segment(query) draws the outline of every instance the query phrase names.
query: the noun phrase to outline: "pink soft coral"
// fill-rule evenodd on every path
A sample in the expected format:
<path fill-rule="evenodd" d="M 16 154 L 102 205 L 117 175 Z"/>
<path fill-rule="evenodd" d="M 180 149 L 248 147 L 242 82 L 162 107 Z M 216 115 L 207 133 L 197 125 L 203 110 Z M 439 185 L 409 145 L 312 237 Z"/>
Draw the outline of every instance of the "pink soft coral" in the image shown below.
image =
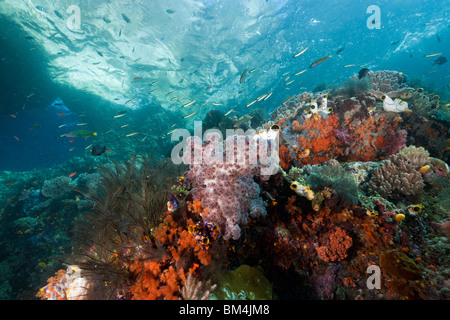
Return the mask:
<path fill-rule="evenodd" d="M 247 158 L 257 151 L 251 149 L 251 145 L 247 144 L 239 149 L 236 142 L 232 151 L 235 157 L 233 162 L 226 157 L 231 155 L 220 148 L 212 150 L 210 143 L 202 143 L 198 137 L 188 138 L 188 151 L 184 156 L 184 163 L 190 163 L 190 170 L 184 174 L 193 187 L 193 200 L 201 200 L 203 208 L 207 209 L 207 214 L 201 218 L 206 222 L 211 222 L 220 225 L 225 240 L 240 238 L 240 224 L 246 224 L 249 217 L 266 216 L 265 204 L 259 196 L 260 190 L 259 185 L 252 179 L 257 174 L 263 179 L 268 178 L 261 169 L 265 167 L 258 162 L 254 163 Z M 203 161 L 194 162 L 195 150 L 202 151 Z M 214 141 L 214 135 L 209 141 Z"/>

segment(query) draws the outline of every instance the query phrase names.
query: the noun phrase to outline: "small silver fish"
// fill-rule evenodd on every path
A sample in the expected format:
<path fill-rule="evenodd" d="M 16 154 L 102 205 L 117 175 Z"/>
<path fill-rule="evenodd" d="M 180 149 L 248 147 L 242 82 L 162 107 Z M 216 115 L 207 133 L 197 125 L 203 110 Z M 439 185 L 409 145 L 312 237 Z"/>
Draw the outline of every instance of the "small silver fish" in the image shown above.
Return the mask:
<path fill-rule="evenodd" d="M 252 101 L 247 104 L 246 107 L 248 107 L 257 102 L 257 99 L 256 99 Z"/>
<path fill-rule="evenodd" d="M 195 99 L 187 103 L 183 104 L 182 108 L 183 107 L 186 107 L 191 105 L 197 101 Z"/>
<path fill-rule="evenodd" d="M 294 76 L 296 76 L 301 74 L 307 71 L 307 69 L 303 69 L 305 70 L 302 70 L 294 74 Z"/>
<path fill-rule="evenodd" d="M 196 112 L 192 112 L 194 113 L 191 113 L 183 117 L 184 119 L 185 117 L 185 119 L 190 117 L 196 114 Z"/>
<path fill-rule="evenodd" d="M 306 48 L 302 50 L 296 54 L 295 53 L 294 58 L 298 57 L 299 56 L 308 50 L 309 47 L 306 47 Z"/>

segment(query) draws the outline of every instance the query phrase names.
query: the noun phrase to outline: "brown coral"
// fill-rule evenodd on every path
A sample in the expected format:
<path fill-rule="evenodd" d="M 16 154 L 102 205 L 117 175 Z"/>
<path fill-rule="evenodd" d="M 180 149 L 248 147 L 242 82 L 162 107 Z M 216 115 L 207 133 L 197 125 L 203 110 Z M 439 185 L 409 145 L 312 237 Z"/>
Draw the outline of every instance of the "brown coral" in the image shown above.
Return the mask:
<path fill-rule="evenodd" d="M 385 93 L 387 93 L 405 88 L 406 86 L 404 83 L 404 78 L 402 74 L 396 71 L 384 70 L 372 72 L 368 74 L 371 82 L 373 90 L 379 91 Z"/>
<path fill-rule="evenodd" d="M 381 167 L 375 169 L 372 177 L 369 182 L 371 191 L 373 192 L 377 192 L 384 197 L 391 197 L 398 193 L 404 196 L 412 196 L 421 193 L 424 187 L 424 182 L 420 173 L 414 169 L 413 165 L 403 158 L 396 155 L 393 155 L 381 165 Z"/>
<path fill-rule="evenodd" d="M 404 148 L 403 148 L 397 155 L 402 158 L 409 162 L 415 169 L 419 168 L 425 165 L 429 160 L 429 152 L 422 147 L 409 146 Z"/>

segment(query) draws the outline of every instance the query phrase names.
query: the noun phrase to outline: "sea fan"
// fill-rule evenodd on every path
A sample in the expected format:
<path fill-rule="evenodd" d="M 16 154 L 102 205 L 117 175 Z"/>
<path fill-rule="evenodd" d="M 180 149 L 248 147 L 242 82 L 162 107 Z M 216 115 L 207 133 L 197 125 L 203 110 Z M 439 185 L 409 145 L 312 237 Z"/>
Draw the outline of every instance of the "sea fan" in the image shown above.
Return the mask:
<path fill-rule="evenodd" d="M 311 170 L 310 174 L 307 178 L 306 181 L 310 188 L 317 192 L 327 188 L 333 190 L 333 194 L 339 198 L 339 204 L 345 206 L 350 206 L 358 204 L 358 186 L 352 174 L 343 169 L 335 159 L 321 166 L 316 166 Z"/>
<path fill-rule="evenodd" d="M 99 299 L 109 299 L 119 284 L 123 283 L 126 279 L 127 274 L 123 267 L 123 261 L 143 255 L 156 259 L 164 254 L 163 247 L 151 237 L 153 228 L 156 227 L 165 211 L 169 195 L 168 189 L 162 177 L 163 168 L 151 166 L 144 156 L 140 159 L 133 157 L 129 162 L 122 164 L 114 162 L 110 165 L 102 167 L 101 179 L 96 189 L 84 191 L 79 190 L 92 204 L 79 221 L 75 229 L 74 246 L 74 256 L 70 257 L 68 263 L 78 265 L 82 270 L 87 272 L 91 282 L 95 284 L 91 291 L 92 298 Z M 106 289 L 104 283 L 109 283 Z"/>
<path fill-rule="evenodd" d="M 439 204 L 446 212 L 450 212 L 450 188 L 448 187 L 446 187 L 446 188 L 439 192 L 436 198 L 437 198 Z"/>
<path fill-rule="evenodd" d="M 368 90 L 372 88 L 372 85 L 369 78 L 365 77 L 361 79 L 356 79 L 352 78 L 343 83 L 339 91 L 340 94 L 348 95 L 350 97 L 355 96 L 362 93 L 366 93 Z"/>

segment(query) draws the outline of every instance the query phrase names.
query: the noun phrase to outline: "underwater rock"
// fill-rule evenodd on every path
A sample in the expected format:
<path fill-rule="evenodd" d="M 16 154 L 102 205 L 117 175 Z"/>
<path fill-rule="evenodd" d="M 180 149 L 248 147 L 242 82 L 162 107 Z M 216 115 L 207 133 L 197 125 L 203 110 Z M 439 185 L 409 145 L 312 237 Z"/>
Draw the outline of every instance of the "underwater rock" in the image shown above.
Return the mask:
<path fill-rule="evenodd" d="M 50 180 L 46 180 L 43 185 L 41 192 L 45 197 L 52 198 L 60 198 L 64 196 L 70 192 L 74 187 L 75 186 L 72 182 L 71 178 L 63 176 L 60 176 Z"/>

